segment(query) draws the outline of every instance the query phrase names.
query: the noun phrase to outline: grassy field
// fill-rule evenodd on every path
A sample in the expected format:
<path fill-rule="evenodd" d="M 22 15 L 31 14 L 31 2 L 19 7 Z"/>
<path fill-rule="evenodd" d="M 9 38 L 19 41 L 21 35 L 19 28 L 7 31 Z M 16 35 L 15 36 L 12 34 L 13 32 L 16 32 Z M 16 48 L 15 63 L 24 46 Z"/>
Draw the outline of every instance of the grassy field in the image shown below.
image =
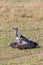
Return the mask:
<path fill-rule="evenodd" d="M 35 1 L 31 0 L 0 0 L 0 65 L 43 65 L 43 0 L 33 0 Z M 40 48 L 32 49 L 23 50 L 13 49 L 9 47 L 9 43 L 12 42 L 16 41 L 15 40 L 15 37 L 14 32 L 16 31 L 12 30 L 12 27 L 18 27 L 19 28 L 19 32 L 25 36 L 29 39 L 30 39 L 37 42 L 41 47 Z"/>

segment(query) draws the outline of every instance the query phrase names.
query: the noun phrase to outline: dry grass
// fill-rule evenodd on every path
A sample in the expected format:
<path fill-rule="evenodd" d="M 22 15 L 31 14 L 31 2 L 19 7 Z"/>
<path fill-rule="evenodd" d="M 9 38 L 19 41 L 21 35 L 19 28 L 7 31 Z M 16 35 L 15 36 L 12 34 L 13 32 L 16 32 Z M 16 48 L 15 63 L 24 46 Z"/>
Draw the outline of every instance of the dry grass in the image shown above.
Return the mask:
<path fill-rule="evenodd" d="M 40 0 L 34 0 L 34 3 L 32 0 L 28 0 L 24 1 L 26 0 L 20 1 L 22 0 L 13 0 L 9 1 L 9 0 L 8 1 L 4 0 L 0 0 L 0 65 L 43 65 L 43 0 L 38 1 Z M 15 27 L 16 25 L 19 29 L 19 32 L 28 38 L 35 41 L 39 43 L 40 46 L 42 46 L 42 48 L 33 49 L 27 50 L 22 50 L 22 51 L 17 49 L 13 49 L 8 46 L 9 43 L 13 41 L 14 43 L 15 39 L 14 32 L 12 29 L 12 27 Z"/>

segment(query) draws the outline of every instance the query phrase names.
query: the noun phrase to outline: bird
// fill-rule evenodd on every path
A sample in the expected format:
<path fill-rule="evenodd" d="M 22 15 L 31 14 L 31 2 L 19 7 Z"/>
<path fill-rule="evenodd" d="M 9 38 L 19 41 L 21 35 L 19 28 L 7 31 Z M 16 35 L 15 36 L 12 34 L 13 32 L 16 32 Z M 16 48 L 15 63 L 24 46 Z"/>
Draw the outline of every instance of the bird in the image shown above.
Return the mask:
<path fill-rule="evenodd" d="M 11 42 L 9 46 L 13 48 L 16 48 L 17 42 Z"/>
<path fill-rule="evenodd" d="M 18 42 L 17 48 L 20 49 L 27 49 L 34 48 L 38 47 L 38 43 L 35 42 L 29 39 L 28 39 L 24 36 L 18 32 L 18 30 L 19 32 L 18 27 L 13 27 L 14 31 L 15 30 L 16 42 L 17 44 Z"/>
<path fill-rule="evenodd" d="M 29 43 L 29 40 L 24 36 L 18 32 L 18 28 L 17 27 L 12 29 L 16 30 L 15 31 L 16 41 L 22 43 L 22 44 L 26 44 Z"/>

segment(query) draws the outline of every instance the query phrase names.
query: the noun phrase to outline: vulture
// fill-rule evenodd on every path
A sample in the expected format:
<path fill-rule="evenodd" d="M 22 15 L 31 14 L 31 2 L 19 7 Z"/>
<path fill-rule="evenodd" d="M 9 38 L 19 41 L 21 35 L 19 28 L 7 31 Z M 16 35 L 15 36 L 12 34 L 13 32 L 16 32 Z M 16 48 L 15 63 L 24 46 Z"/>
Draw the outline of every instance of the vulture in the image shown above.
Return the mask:
<path fill-rule="evenodd" d="M 10 46 L 13 48 L 17 47 L 17 48 L 22 50 L 23 49 L 30 49 L 40 47 L 37 45 L 39 44 L 35 42 L 26 38 L 26 37 L 22 35 L 18 32 L 18 28 L 17 27 L 12 29 L 16 30 L 15 31 L 16 42 L 15 43 L 11 43 Z"/>

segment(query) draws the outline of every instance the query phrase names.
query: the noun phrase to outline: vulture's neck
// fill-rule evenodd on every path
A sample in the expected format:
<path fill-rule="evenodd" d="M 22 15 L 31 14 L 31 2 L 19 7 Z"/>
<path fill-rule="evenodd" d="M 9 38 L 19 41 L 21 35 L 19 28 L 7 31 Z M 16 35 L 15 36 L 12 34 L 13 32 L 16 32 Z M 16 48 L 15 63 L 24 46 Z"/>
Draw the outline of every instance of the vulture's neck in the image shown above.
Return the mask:
<path fill-rule="evenodd" d="M 18 30 L 16 30 L 16 34 L 15 34 L 17 38 L 18 36 Z"/>

